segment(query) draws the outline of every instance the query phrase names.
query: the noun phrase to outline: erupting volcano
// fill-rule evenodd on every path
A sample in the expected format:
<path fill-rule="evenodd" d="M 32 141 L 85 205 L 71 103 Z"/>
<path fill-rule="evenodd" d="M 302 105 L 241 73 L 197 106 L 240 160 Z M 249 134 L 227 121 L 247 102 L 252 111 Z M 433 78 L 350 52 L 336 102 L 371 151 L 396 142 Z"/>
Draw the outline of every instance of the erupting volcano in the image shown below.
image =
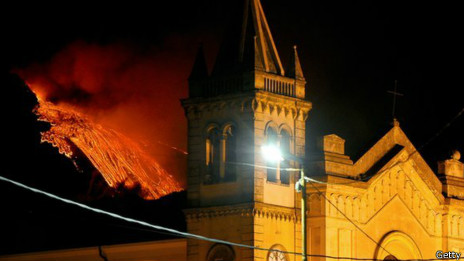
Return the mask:
<path fill-rule="evenodd" d="M 182 140 L 174 137 L 184 127 L 176 121 L 176 113 L 182 109 L 178 109 L 171 104 L 179 107 L 178 98 L 183 95 L 172 88 L 172 83 L 162 79 L 154 80 L 153 71 L 159 69 L 158 65 L 151 60 L 136 61 L 133 53 L 127 52 L 119 47 L 107 48 L 80 43 L 71 46 L 60 53 L 47 64 L 21 70 L 17 73 L 26 81 L 28 86 L 37 97 L 38 103 L 34 111 L 40 121 L 48 122 L 51 126 L 49 130 L 42 132 L 41 141 L 52 144 L 61 153 L 72 159 L 83 155 L 87 158 L 109 186 L 116 189 L 122 186 L 128 189 L 138 188 L 140 196 L 146 199 L 157 199 L 168 194 L 182 190 L 182 162 L 175 162 L 185 159 L 185 151 L 176 147 L 182 147 Z M 174 107 L 172 118 L 163 119 L 161 112 L 170 107 Z M 164 86 L 170 87 L 170 94 L 163 93 Z M 163 150 L 171 150 L 172 152 L 159 154 Z M 172 144 L 173 139 L 181 142 Z M 156 146 L 146 146 L 147 142 Z M 163 103 L 162 99 L 171 100 Z M 147 122 L 147 118 L 154 119 Z"/>
<path fill-rule="evenodd" d="M 52 125 L 51 129 L 42 133 L 42 142 L 48 142 L 59 149 L 60 152 L 70 158 L 73 158 L 73 145 L 80 149 L 102 175 L 108 185 L 114 188 L 122 184 L 127 188 L 131 189 L 140 184 L 142 196 L 146 199 L 156 199 L 181 189 L 177 181 L 165 170 L 146 152 L 138 144 L 127 137 L 111 129 L 104 128 L 102 125 L 94 123 L 83 115 L 75 111 L 69 106 L 59 106 L 55 105 L 50 102 L 40 102 L 35 111 L 40 120 L 48 122 Z"/>

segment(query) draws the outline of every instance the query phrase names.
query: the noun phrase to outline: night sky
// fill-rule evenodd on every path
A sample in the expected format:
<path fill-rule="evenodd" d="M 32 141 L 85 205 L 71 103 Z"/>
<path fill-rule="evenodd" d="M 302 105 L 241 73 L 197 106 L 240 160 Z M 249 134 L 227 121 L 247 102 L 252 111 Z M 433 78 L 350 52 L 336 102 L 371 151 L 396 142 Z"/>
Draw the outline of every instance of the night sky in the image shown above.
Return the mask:
<path fill-rule="evenodd" d="M 443 129 L 464 107 L 462 76 L 462 28 L 457 7 L 439 2 L 414 4 L 401 1 L 333 1 L 261 0 L 284 67 L 294 44 L 298 45 L 301 63 L 308 83 L 307 92 L 313 106 L 308 125 L 308 141 L 322 135 L 334 133 L 346 139 L 347 153 L 354 161 L 392 126 L 392 95 L 386 92 L 394 89 L 394 81 L 398 79 L 398 92 L 405 94 L 397 100 L 396 115 L 403 129 L 416 147 L 426 144 L 421 153 L 435 171 L 437 160 L 448 158 L 451 151 L 457 149 L 464 153 L 464 115 L 454 120 L 449 127 Z M 47 62 L 58 52 L 77 41 L 104 46 L 122 43 L 142 53 L 149 50 L 164 54 L 164 60 L 171 55 L 183 63 L 173 74 L 181 84 L 175 88 L 187 89 L 188 65 L 192 64 L 197 47 L 202 43 L 211 69 L 227 24 L 232 18 L 229 12 L 232 1 L 187 1 L 181 0 L 115 4 L 100 4 L 79 2 L 53 5 L 35 4 L 4 5 L 2 14 L 1 83 L 2 138 L 1 175 L 69 198 L 152 222 L 184 230 L 181 210 L 185 193 L 175 194 L 156 202 L 145 202 L 129 192 L 111 198 L 93 199 L 85 198 L 90 177 L 86 162 L 82 162 L 82 170 L 78 172 L 70 160 L 59 154 L 49 144 L 40 144 L 40 132 L 49 128 L 45 123 L 38 123 L 32 111 L 36 103 L 35 98 L 17 75 L 11 73 L 14 69 Z M 141 230 L 137 227 L 80 210 L 0 182 L 0 254 L 157 239 L 167 236 Z M 153 77 L 162 77 L 157 71 L 153 71 Z"/>

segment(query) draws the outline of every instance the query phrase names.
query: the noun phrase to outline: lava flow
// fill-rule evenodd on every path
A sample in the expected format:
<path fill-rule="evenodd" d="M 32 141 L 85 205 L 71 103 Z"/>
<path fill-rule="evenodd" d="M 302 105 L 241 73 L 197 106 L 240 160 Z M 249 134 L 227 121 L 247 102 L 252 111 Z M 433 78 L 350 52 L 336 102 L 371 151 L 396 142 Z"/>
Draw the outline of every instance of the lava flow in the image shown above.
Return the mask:
<path fill-rule="evenodd" d="M 74 146 L 84 153 L 93 165 L 102 175 L 104 179 L 110 187 L 115 188 L 121 185 L 129 189 L 140 186 L 140 195 L 146 199 L 156 199 L 182 189 L 178 182 L 150 155 L 136 142 L 116 131 L 94 122 L 83 114 L 77 111 L 70 105 L 64 103 L 58 104 L 42 100 L 38 97 L 39 103 L 34 112 L 39 116 L 39 120 L 52 124 L 50 130 L 42 133 L 42 142 L 47 142 L 58 148 L 59 152 L 70 158 L 74 156 L 73 148 Z"/>
<path fill-rule="evenodd" d="M 173 192 L 182 190 L 185 183 L 187 159 L 184 149 L 186 145 L 186 123 L 183 110 L 178 101 L 187 95 L 186 85 L 179 78 L 186 78 L 191 65 L 188 59 L 192 54 L 171 44 L 166 44 L 167 48 L 140 48 L 134 45 L 125 43 L 99 44 L 76 41 L 66 46 L 51 57 L 48 61 L 41 63 L 33 63 L 24 68 L 12 70 L 19 75 L 38 99 L 38 105 L 35 111 L 40 120 L 50 123 L 50 129 L 42 134 L 42 141 L 52 144 L 63 154 L 78 162 L 80 157 L 84 156 L 100 174 L 108 185 L 116 190 L 124 187 L 139 192 L 144 199 L 156 199 Z M 178 42 L 174 38 L 172 43 Z"/>

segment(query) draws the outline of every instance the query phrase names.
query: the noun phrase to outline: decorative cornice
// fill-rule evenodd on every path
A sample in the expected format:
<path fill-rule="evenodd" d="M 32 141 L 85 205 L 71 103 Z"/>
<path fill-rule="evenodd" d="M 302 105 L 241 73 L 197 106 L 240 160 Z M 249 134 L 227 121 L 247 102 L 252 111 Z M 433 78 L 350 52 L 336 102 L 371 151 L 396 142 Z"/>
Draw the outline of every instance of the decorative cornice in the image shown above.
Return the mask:
<path fill-rule="evenodd" d="M 395 197 L 398 197 L 408 208 L 418 221 L 430 235 L 434 235 L 441 236 L 442 230 L 442 215 L 448 212 L 444 207 L 444 201 L 438 200 L 431 194 L 424 193 L 424 189 L 428 189 L 421 184 L 417 184 L 415 177 L 409 175 L 418 175 L 413 173 L 409 170 L 398 167 L 380 175 L 375 179 L 365 183 L 366 186 L 356 186 L 355 184 L 364 183 L 359 181 L 351 183 L 342 182 L 338 184 L 334 183 L 327 185 L 319 189 L 336 207 L 324 202 L 319 198 L 310 196 L 309 202 L 312 216 L 320 216 L 325 215 L 337 218 L 342 216 L 337 209 L 339 209 L 352 220 L 361 224 L 366 224 L 386 205 Z M 347 189 L 347 186 L 353 186 L 353 189 Z M 311 189 L 310 194 L 316 193 Z"/>
<path fill-rule="evenodd" d="M 283 115 L 285 117 L 306 121 L 312 106 L 311 102 L 301 99 L 263 92 L 257 91 L 255 93 L 251 93 L 248 95 L 233 95 L 221 98 L 195 99 L 183 100 L 182 103 L 184 107 L 186 116 L 191 119 L 194 119 L 201 116 L 205 113 L 220 113 L 226 110 L 237 110 L 243 112 L 250 111 L 257 113 L 275 114 L 279 116 Z"/>
<path fill-rule="evenodd" d="M 260 203 L 256 203 L 254 204 L 245 204 L 225 206 L 211 207 L 199 208 L 185 209 L 184 212 L 186 216 L 187 221 L 197 221 L 203 219 L 213 218 L 222 216 L 226 216 L 235 215 L 243 217 L 254 217 L 295 222 L 298 221 L 298 216 L 296 212 L 295 214 L 295 209 L 275 206 L 271 206 L 266 204 Z"/>

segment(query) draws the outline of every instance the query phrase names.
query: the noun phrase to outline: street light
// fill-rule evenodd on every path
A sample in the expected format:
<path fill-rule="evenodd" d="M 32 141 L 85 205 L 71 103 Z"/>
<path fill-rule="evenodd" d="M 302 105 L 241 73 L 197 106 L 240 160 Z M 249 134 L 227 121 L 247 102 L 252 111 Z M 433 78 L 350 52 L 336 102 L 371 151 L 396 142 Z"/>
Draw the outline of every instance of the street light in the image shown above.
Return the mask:
<path fill-rule="evenodd" d="M 268 161 L 273 162 L 279 162 L 284 160 L 284 159 L 278 147 L 274 145 L 266 145 L 261 147 L 262 154 L 264 158 Z"/>
<path fill-rule="evenodd" d="M 306 179 L 304 175 L 304 171 L 303 160 L 299 158 L 292 155 L 285 155 L 283 156 L 281 152 L 277 146 L 273 145 L 265 145 L 261 147 L 262 155 L 266 161 L 276 162 L 280 162 L 284 160 L 284 156 L 290 160 L 298 161 L 300 164 L 300 179 L 296 182 L 295 186 L 295 190 L 302 193 L 301 202 L 301 221 L 302 243 L 302 261 L 307 261 L 307 244 L 306 221 Z"/>

